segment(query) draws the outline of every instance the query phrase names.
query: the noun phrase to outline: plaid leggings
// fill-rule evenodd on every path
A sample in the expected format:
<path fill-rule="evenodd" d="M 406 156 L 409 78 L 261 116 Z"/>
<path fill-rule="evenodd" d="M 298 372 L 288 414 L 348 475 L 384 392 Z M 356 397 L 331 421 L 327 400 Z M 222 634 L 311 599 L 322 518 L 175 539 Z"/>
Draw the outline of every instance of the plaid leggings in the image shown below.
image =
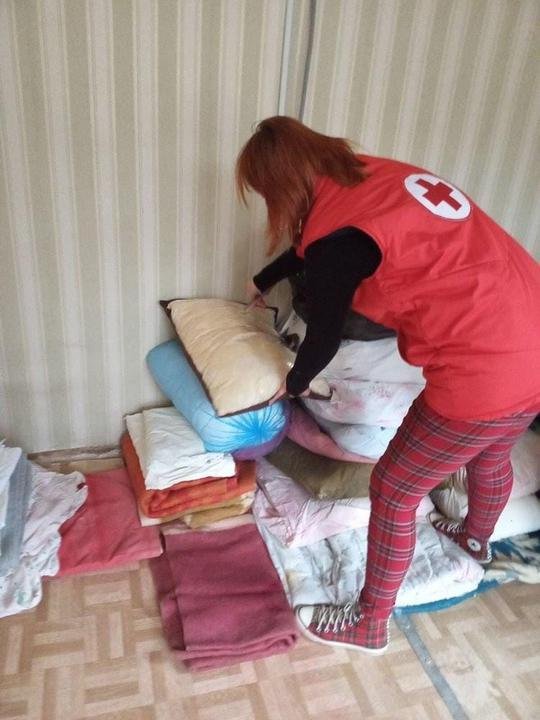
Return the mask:
<path fill-rule="evenodd" d="M 511 448 L 535 417 L 535 412 L 489 421 L 462 421 L 445 419 L 427 406 L 422 393 L 414 402 L 397 433 L 372 472 L 370 488 L 371 512 L 369 525 L 366 576 L 360 600 L 367 614 L 375 618 L 385 619 L 391 614 L 399 588 L 412 560 L 416 538 L 415 527 L 415 512 L 422 498 L 451 474 L 465 465 L 467 469 L 469 504 L 468 514 L 464 522 L 468 534 L 481 541 L 488 540 L 510 494 L 513 478 L 510 456 Z"/>

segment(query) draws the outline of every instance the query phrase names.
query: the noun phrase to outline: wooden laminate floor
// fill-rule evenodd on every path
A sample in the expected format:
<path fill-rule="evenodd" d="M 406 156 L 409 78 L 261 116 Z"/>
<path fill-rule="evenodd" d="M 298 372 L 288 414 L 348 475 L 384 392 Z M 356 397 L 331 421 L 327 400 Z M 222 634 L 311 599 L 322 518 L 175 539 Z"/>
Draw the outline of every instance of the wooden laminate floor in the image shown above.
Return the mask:
<path fill-rule="evenodd" d="M 392 640 L 388 652 L 380 658 L 318 645 L 302 639 L 291 653 L 215 671 L 192 674 L 173 659 L 164 640 L 148 564 L 144 562 L 113 572 L 46 581 L 43 600 L 36 609 L 21 615 L 0 619 L 0 718 L 12 720 L 78 720 L 89 717 L 104 720 L 296 720 L 449 720 L 468 717 L 472 720 L 540 720 L 540 586 L 512 583 L 444 611 L 412 616 L 412 620 L 432 659 L 454 692 L 457 703 L 450 712 L 407 640 L 394 621 L 391 626 Z"/>

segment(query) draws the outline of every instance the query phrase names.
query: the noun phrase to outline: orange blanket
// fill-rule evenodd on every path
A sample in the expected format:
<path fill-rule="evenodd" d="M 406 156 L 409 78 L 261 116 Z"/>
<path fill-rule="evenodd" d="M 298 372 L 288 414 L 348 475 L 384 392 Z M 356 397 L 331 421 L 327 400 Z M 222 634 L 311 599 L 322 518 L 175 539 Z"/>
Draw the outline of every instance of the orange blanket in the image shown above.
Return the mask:
<path fill-rule="evenodd" d="M 237 475 L 229 478 L 207 478 L 179 483 L 165 490 L 146 490 L 144 479 L 138 457 L 128 432 L 121 438 L 121 448 L 133 489 L 142 512 L 148 517 L 157 518 L 180 514 L 195 508 L 199 509 L 238 497 L 254 490 L 256 485 L 255 474 L 255 463 L 251 461 L 237 461 Z"/>

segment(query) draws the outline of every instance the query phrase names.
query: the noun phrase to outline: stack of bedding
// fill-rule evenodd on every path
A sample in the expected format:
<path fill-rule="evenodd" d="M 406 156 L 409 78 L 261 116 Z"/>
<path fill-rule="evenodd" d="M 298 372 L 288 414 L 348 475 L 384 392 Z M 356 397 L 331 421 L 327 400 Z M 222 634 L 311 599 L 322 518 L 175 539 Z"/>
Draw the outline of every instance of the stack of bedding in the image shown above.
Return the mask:
<path fill-rule="evenodd" d="M 294 356 L 274 328 L 275 314 L 271 309 L 249 308 L 244 304 L 216 299 L 185 299 L 162 302 L 163 306 L 172 322 L 177 338 L 161 344 L 152 349 L 147 356 L 148 367 L 159 388 L 196 431 L 207 451 L 239 453 L 242 459 L 254 459 L 265 454 L 279 443 L 286 431 L 288 420 L 288 404 L 284 402 L 268 404 L 281 385 L 294 361 Z M 328 385 L 320 380 L 317 385 L 318 392 L 329 394 Z"/>
<path fill-rule="evenodd" d="M 214 668 L 269 656 L 290 650 L 296 642 L 298 634 L 293 613 L 287 602 L 283 588 L 263 542 L 254 524 L 247 522 L 234 527 L 194 532 L 175 532 L 172 528 L 163 536 L 164 554 L 150 563 L 158 596 L 164 632 L 168 642 L 176 657 L 186 663 L 189 668 L 199 670 Z"/>
<path fill-rule="evenodd" d="M 186 299 L 162 303 L 179 337 L 154 347 L 148 354 L 147 361 L 152 376 L 173 407 L 148 410 L 126 417 L 127 431 L 122 440 L 122 449 L 139 507 L 142 524 L 157 523 L 181 518 L 193 529 L 221 519 L 245 513 L 251 507 L 255 485 L 255 470 L 253 460 L 266 454 L 278 445 L 285 435 L 289 420 L 289 407 L 287 402 L 269 403 L 291 364 L 290 352 L 274 329 L 274 313 L 269 310 L 251 310 L 243 304 L 214 299 Z"/>
<path fill-rule="evenodd" d="M 166 522 L 179 517 L 191 527 L 195 528 L 221 518 L 240 515 L 247 511 L 252 504 L 255 485 L 255 471 L 253 461 L 237 460 L 228 452 L 206 452 L 201 439 L 183 416 L 174 408 L 157 408 L 126 417 L 128 431 L 121 440 L 123 454 L 139 508 L 142 524 Z"/>
<path fill-rule="evenodd" d="M 369 502 L 367 495 L 367 478 L 360 473 L 354 483 L 350 474 L 351 464 L 344 463 L 343 479 L 340 484 L 338 467 L 334 467 L 334 475 L 330 479 L 308 472 L 311 490 L 318 483 L 325 495 L 324 499 L 313 497 L 304 487 L 305 475 L 301 484 L 294 481 L 303 476 L 293 462 L 282 457 L 281 467 L 287 465 L 294 475 L 295 480 L 266 460 L 257 462 L 258 487 L 252 513 L 292 606 L 323 603 L 343 604 L 354 599 L 363 585 L 366 561 Z M 398 597 L 398 607 L 414 606 L 461 596 L 476 589 L 483 576 L 483 568 L 458 546 L 436 531 L 422 516 L 433 507 L 428 498 L 417 514 L 417 541 L 413 561 Z M 327 494 L 330 488 L 336 494 L 349 493 L 346 499 L 337 499 Z"/>

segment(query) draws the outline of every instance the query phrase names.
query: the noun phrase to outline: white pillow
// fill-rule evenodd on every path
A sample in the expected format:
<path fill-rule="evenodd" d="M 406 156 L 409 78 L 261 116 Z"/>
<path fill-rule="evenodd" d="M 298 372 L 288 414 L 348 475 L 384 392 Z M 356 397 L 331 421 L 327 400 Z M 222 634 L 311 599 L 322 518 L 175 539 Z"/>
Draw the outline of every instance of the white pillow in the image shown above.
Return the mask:
<path fill-rule="evenodd" d="M 279 389 L 294 362 L 295 356 L 283 343 L 274 326 L 275 312 L 269 308 L 250 308 L 245 304 L 219 299 L 181 299 L 168 302 L 166 307 L 180 340 L 206 391 L 218 415 L 223 416 L 263 407 Z M 326 381 L 315 380 L 309 388 L 318 396 L 330 396 L 330 391 Z"/>

